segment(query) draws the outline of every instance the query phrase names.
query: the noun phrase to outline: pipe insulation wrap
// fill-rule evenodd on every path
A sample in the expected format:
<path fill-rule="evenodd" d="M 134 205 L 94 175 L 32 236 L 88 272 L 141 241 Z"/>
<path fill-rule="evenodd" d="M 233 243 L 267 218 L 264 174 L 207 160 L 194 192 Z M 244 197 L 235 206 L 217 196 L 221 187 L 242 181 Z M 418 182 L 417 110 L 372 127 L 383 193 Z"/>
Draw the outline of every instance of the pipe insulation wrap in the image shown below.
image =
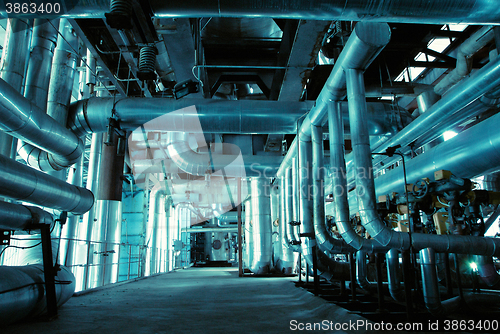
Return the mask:
<path fill-rule="evenodd" d="M 9 158 L 0 155 L 0 195 L 14 199 L 30 203 L 77 214 L 81 214 L 90 210 L 94 203 L 94 197 L 91 191 L 84 188 L 71 185 L 54 177 L 19 163 Z"/>
<path fill-rule="evenodd" d="M 255 177 L 251 179 L 251 197 L 252 227 L 253 255 L 250 270 L 256 274 L 267 274 L 270 270 L 272 255 L 272 227 L 270 201 L 270 186 L 269 179 L 264 177 Z"/>
<path fill-rule="evenodd" d="M 5 266 L 0 266 L 0 297 L 0 322 L 4 325 L 9 324 L 27 317 L 35 317 L 45 312 L 46 308 L 43 265 L 39 264 L 38 265 L 20 266 L 15 267 Z M 56 284 L 56 295 L 58 307 L 64 304 L 73 294 L 75 290 L 75 278 L 71 272 L 65 267 L 61 267 L 61 270 L 57 272 L 56 280 L 65 283 Z"/>

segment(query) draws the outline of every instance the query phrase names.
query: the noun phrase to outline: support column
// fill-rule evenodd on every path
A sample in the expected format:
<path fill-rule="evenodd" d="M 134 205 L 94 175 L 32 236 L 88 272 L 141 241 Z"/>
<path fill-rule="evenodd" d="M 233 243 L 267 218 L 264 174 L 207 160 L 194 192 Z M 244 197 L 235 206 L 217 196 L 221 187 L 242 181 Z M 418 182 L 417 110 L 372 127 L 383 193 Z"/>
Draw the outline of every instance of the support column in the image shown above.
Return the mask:
<path fill-rule="evenodd" d="M 96 219 L 93 234 L 93 241 L 101 242 L 97 247 L 97 254 L 94 254 L 95 273 L 93 276 L 93 285 L 98 286 L 116 282 L 118 274 L 118 265 L 113 265 L 119 261 L 119 243 L 121 242 L 122 188 L 123 183 L 122 179 L 124 164 L 124 156 L 117 156 L 118 138 L 115 134 L 111 145 L 103 144 L 97 195 L 96 210 Z"/>

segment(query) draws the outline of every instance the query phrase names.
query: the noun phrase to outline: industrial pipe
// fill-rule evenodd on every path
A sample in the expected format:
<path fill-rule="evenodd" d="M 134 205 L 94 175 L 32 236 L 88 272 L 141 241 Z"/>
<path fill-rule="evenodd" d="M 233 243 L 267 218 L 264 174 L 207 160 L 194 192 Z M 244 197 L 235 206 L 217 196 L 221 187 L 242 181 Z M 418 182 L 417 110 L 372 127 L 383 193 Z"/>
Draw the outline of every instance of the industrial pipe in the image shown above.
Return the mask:
<path fill-rule="evenodd" d="M 330 101 L 339 101 L 344 98 L 346 85 L 344 69 L 354 68 L 355 69 L 364 70 L 368 67 L 390 40 L 390 27 L 385 23 L 366 23 L 360 22 L 356 26 L 343 49 L 332 70 L 312 109 L 302 123 L 299 133 L 306 137 L 310 137 L 311 125 L 321 126 L 324 122 L 325 117 L 327 113 L 327 107 Z M 278 177 L 282 175 L 285 169 L 290 167 L 291 159 L 297 155 L 297 146 L 298 138 L 295 138 L 286 155 L 277 174 Z"/>
<path fill-rule="evenodd" d="M 0 230 L 22 230 L 39 229 L 39 227 L 34 227 L 35 224 L 45 224 L 52 225 L 54 222 L 52 215 L 38 207 L 28 206 L 0 201 Z"/>
<path fill-rule="evenodd" d="M 251 194 L 252 216 L 252 221 L 253 257 L 250 269 L 254 274 L 267 274 L 270 270 L 272 255 L 272 226 L 270 208 L 270 188 L 269 179 L 262 177 L 257 177 L 251 179 Z"/>
<path fill-rule="evenodd" d="M 296 102 L 245 100 L 236 101 L 209 99 L 188 99 L 126 98 L 116 101 L 112 98 L 92 98 L 75 102 L 70 107 L 68 124 L 77 135 L 81 136 L 94 132 L 104 132 L 109 123 L 109 117 L 117 118 L 122 129 L 131 130 L 144 126 L 146 131 L 167 131 L 172 132 L 244 134 L 296 134 L 297 119 L 310 111 L 314 105 L 313 101 Z M 373 102 L 368 104 L 370 131 L 372 135 L 385 135 L 394 133 L 410 121 L 405 115 L 401 114 L 399 107 L 386 103 Z M 342 103 L 343 118 L 347 120 L 348 115 L 347 104 Z"/>
<path fill-rule="evenodd" d="M 431 247 L 437 252 L 447 252 L 452 253 L 496 256 L 500 256 L 500 240 L 494 238 L 454 235 L 441 235 L 417 233 L 412 233 L 411 240 L 408 233 L 397 232 L 387 227 L 377 213 L 375 201 L 375 187 L 373 179 L 371 153 L 366 123 L 363 119 L 365 99 L 364 95 L 363 74 L 360 70 L 346 70 L 352 137 L 352 143 L 357 174 L 356 181 L 356 192 L 358 200 L 358 206 L 362 224 L 370 235 L 383 245 L 402 250 L 406 250 L 412 247 L 417 250 Z M 500 164 L 490 164 L 488 168 L 493 169 Z M 495 146 L 499 143 L 489 142 L 487 146 Z M 446 142 L 430 150 L 431 152 L 447 143 Z M 488 159 L 475 159 L 482 160 L 481 164 L 487 164 L 491 161 L 482 161 Z M 476 145 L 474 152 L 474 157 L 479 153 Z M 468 147 L 473 137 L 467 137 Z M 450 161 L 446 161 L 447 168 L 454 169 L 450 168 Z M 397 190 L 404 191 L 402 184 Z M 492 119 L 488 124 L 496 124 Z M 481 136 L 489 136 L 484 131 Z M 414 178 L 408 178 L 408 182 L 412 182 Z M 437 165 L 435 158 L 433 168 Z M 456 154 L 456 146 L 452 151 Z M 419 173 L 419 177 L 426 174 Z M 500 157 L 496 155 L 493 159 Z M 386 173 L 384 177 L 390 174 Z"/>
<path fill-rule="evenodd" d="M 388 279 L 388 286 L 391 297 L 396 301 L 401 302 L 405 301 L 405 296 L 404 291 L 401 284 L 401 279 L 399 258 L 399 254 L 398 250 L 394 249 L 390 249 L 386 254 L 387 273 Z"/>
<path fill-rule="evenodd" d="M 14 199 L 64 211 L 80 214 L 86 212 L 92 208 L 94 201 L 94 196 L 89 190 L 71 185 L 65 182 L 3 156 L 0 156 L 0 195 Z"/>
<path fill-rule="evenodd" d="M 285 177 L 281 177 L 280 182 L 280 208 L 279 229 L 279 233 L 281 252 L 280 264 L 281 272 L 285 274 L 292 274 L 294 270 L 294 251 L 292 247 L 289 242 L 287 230 L 288 230 L 289 223 L 287 219 L 288 212 L 287 201 L 288 193 L 286 188 L 287 184 Z"/>
<path fill-rule="evenodd" d="M 298 221 L 294 217 L 294 211 L 297 207 L 294 207 L 295 202 L 294 197 L 294 184 L 293 179 L 294 175 L 291 168 L 288 168 L 285 172 L 285 183 L 284 187 L 285 195 L 285 220 L 284 218 L 285 227 L 286 245 L 291 248 L 293 252 L 300 252 L 300 243 L 298 238 L 296 238 L 295 227 L 290 223 Z"/>
<path fill-rule="evenodd" d="M 9 266 L 0 266 L 0 298 L 0 321 L 3 326 L 17 321 L 27 317 L 36 317 L 46 311 L 46 298 L 44 284 L 44 273 L 42 264 L 11 267 Z M 56 279 L 56 297 L 58 307 L 64 304 L 73 294 L 75 290 L 75 278 L 68 269 L 64 267 L 60 267 L 61 270 L 57 272 Z"/>

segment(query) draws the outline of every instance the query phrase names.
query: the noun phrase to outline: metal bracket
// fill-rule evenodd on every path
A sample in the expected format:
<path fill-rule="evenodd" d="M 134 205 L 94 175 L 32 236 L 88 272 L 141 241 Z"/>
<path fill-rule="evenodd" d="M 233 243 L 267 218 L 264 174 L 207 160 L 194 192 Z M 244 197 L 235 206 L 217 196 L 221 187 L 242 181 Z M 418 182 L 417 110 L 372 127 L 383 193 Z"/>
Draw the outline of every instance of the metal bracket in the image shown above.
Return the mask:
<path fill-rule="evenodd" d="M 290 240 L 290 245 L 300 245 L 301 243 L 301 241 L 292 240 L 291 242 Z"/>
<path fill-rule="evenodd" d="M 1 230 L 0 228 L 0 246 L 9 246 L 10 244 L 11 231 L 9 230 Z"/>
<path fill-rule="evenodd" d="M 292 226 L 300 226 L 301 224 L 301 222 L 296 221 L 292 221 L 288 223 Z"/>

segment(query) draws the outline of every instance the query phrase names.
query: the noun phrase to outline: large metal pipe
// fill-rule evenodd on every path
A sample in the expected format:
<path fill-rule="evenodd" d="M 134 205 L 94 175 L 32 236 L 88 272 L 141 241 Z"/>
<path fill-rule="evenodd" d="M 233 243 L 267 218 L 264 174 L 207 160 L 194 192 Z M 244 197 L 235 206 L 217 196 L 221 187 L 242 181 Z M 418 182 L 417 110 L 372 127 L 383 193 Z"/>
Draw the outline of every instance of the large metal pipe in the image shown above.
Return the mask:
<path fill-rule="evenodd" d="M 423 3 L 410 1 L 387 2 L 382 0 L 376 0 L 369 2 L 360 1 L 300 0 L 287 1 L 269 0 L 257 2 L 250 0 L 240 1 L 236 3 L 229 1 L 211 0 L 200 2 L 195 0 L 166 2 L 159 0 L 151 0 L 150 3 L 154 16 L 159 18 L 166 17 L 268 17 L 286 19 L 359 21 L 368 21 L 410 23 L 443 24 L 443 22 L 476 24 L 487 23 L 494 24 L 499 23 L 500 11 L 494 2 L 486 0 L 466 0 L 458 2 L 445 2 L 438 0 L 430 0 Z M 64 17 L 81 18 L 104 18 L 104 14 L 109 12 L 109 0 L 97 0 L 90 2 L 76 2 L 72 0 L 65 0 L 61 2 L 61 8 L 67 8 Z M 5 8 L 0 16 L 7 17 Z M 62 13 L 53 13 L 53 17 L 59 17 Z"/>
<path fill-rule="evenodd" d="M 459 46 L 457 53 L 457 59 L 456 68 L 446 75 L 439 83 L 434 86 L 434 92 L 440 95 L 444 95 L 450 88 L 461 80 L 470 73 L 470 62 L 469 58 L 472 56 L 494 39 L 494 32 L 492 26 L 486 26 L 481 28 Z"/>
<path fill-rule="evenodd" d="M 286 189 L 287 183 L 285 177 L 281 177 L 280 182 L 280 207 L 279 230 L 279 236 L 280 240 L 279 244 L 281 248 L 281 254 L 279 266 L 282 273 L 287 274 L 292 274 L 294 269 L 294 255 L 292 246 L 289 244 L 287 231 L 289 223 L 288 224 L 287 217 L 288 212 L 287 203 L 287 198 L 288 194 Z"/>
<path fill-rule="evenodd" d="M 409 149 L 409 145 L 413 143 L 418 143 L 417 147 L 423 143 L 428 141 L 442 134 L 442 123 L 449 123 L 449 120 L 458 117 L 463 110 L 467 116 L 471 110 L 475 115 L 477 108 L 484 111 L 486 106 L 479 101 L 474 101 L 485 94 L 497 90 L 500 85 L 500 56 L 493 60 L 450 89 L 448 93 L 440 100 L 435 103 L 432 107 L 407 126 L 396 135 L 378 147 L 376 152 L 383 152 L 389 147 L 394 146 L 399 144 L 403 147 L 402 151 L 405 152 Z M 373 161 L 373 165 L 383 160 L 385 164 L 389 164 L 397 160 L 397 157 L 389 158 L 379 157 L 375 157 Z M 460 118 L 463 121 L 462 115 Z"/>
<path fill-rule="evenodd" d="M 52 215 L 38 207 L 27 206 L 0 201 L 0 229 L 5 230 L 28 230 L 32 228 L 34 224 L 44 224 L 53 225 L 53 219 Z"/>
<path fill-rule="evenodd" d="M 399 254 L 398 250 L 394 249 L 390 249 L 386 254 L 387 273 L 388 281 L 388 287 L 392 298 L 397 301 L 401 302 L 405 300 L 404 292 L 402 288 L 401 281 L 400 265 L 399 258 Z"/>
<path fill-rule="evenodd" d="M 5 33 L 5 44 L 4 42 L 0 66 L 0 77 L 17 91 L 20 92 L 23 84 L 26 66 L 25 65 L 29 48 L 29 44 L 31 33 L 30 26 L 28 20 L 9 18 L 7 21 L 7 25 Z M 12 151 L 16 151 L 17 144 L 15 139 L 13 144 L 13 137 L 5 133 L 0 131 L 0 154 L 10 157 Z M 14 150 L 11 149 L 14 145 Z"/>
<path fill-rule="evenodd" d="M 50 155 L 43 161 L 48 161 L 51 167 L 60 169 L 63 166 L 69 166 L 77 161 L 84 149 L 82 141 L 72 132 L 59 124 L 53 119 L 32 103 L 31 103 L 6 82 L 0 79 L 0 117 L 0 129 L 17 138 L 29 143 L 46 151 L 40 153 L 44 155 Z M 50 167 L 45 166 L 35 166 L 43 170 Z"/>
<path fill-rule="evenodd" d="M 333 69 L 318 97 L 314 107 L 304 120 L 300 128 L 300 133 L 307 138 L 310 137 L 311 125 L 321 126 L 324 122 L 325 117 L 327 113 L 327 107 L 330 101 L 337 101 L 342 100 L 345 95 L 345 89 L 346 85 L 344 69 L 352 68 L 362 70 L 367 68 L 390 40 L 390 27 L 384 23 L 364 23 L 362 22 L 357 24 L 335 64 Z M 291 163 L 291 159 L 297 155 L 297 144 L 298 138 L 295 138 L 280 168 L 277 173 L 278 177 L 282 175 L 285 169 L 289 167 Z"/>
<path fill-rule="evenodd" d="M 146 275 L 151 275 L 158 272 L 158 258 L 157 256 L 158 240 L 157 236 L 160 232 L 162 216 L 166 215 L 165 207 L 166 199 L 165 197 L 168 195 L 168 190 L 163 186 L 159 185 L 154 187 L 151 191 L 150 196 L 149 213 L 148 224 L 146 232 L 146 246 L 148 246 Z"/>
<path fill-rule="evenodd" d="M 285 220 L 286 242 L 288 246 L 295 252 L 300 252 L 299 240 L 300 239 L 296 238 L 295 227 L 290 223 L 298 221 L 294 216 L 294 210 L 296 210 L 295 204 L 295 192 L 294 187 L 295 183 L 293 179 L 295 175 L 292 170 L 292 168 L 288 168 L 285 172 L 285 208 L 286 212 Z"/>
<path fill-rule="evenodd" d="M 356 192 L 358 200 L 358 206 L 362 223 L 369 234 L 384 246 L 404 250 L 409 249 L 411 245 L 415 250 L 431 247 L 437 252 L 446 252 L 462 254 L 488 255 L 495 256 L 500 255 L 500 240 L 493 238 L 453 235 L 441 235 L 413 233 L 411 239 L 408 233 L 397 232 L 387 227 L 377 213 L 375 201 L 375 187 L 373 179 L 373 171 L 367 126 L 363 118 L 364 114 L 365 97 L 362 72 L 358 70 L 346 70 L 352 137 L 352 143 L 357 174 L 356 181 Z M 494 141 L 485 145 L 495 147 L 500 143 Z M 485 159 L 476 159 L 481 161 L 482 165 L 490 163 Z M 497 168 L 498 164 L 487 165 L 492 169 Z M 446 142 L 430 150 L 431 152 L 447 143 Z M 403 185 L 395 191 L 403 191 Z M 450 163 L 446 161 L 447 168 L 454 170 L 450 168 Z M 472 137 L 467 137 L 468 146 Z M 492 120 L 487 124 L 498 124 Z M 478 149 L 474 149 L 475 157 L 478 153 Z M 481 136 L 489 136 L 484 131 Z M 500 158 L 499 154 L 492 159 Z M 432 167 L 436 167 L 436 159 Z M 409 178 L 407 182 L 412 182 Z"/>
<path fill-rule="evenodd" d="M 94 197 L 92 193 L 86 189 L 72 185 L 22 164 L 16 162 L 4 156 L 0 156 L 0 195 L 14 199 L 52 208 L 79 214 L 86 212 L 93 206 L 94 201 Z"/>
<path fill-rule="evenodd" d="M 366 257 L 367 253 L 363 250 L 356 251 L 356 281 L 359 286 L 364 290 L 368 291 L 372 291 L 376 287 L 376 283 L 368 281 L 368 270 L 367 266 Z"/>
<path fill-rule="evenodd" d="M 328 107 L 329 134 L 330 154 L 330 166 L 335 213 L 335 223 L 344 241 L 351 247 L 351 251 L 358 250 L 363 250 L 372 252 L 377 250 L 382 252 L 385 248 L 373 239 L 366 239 L 357 234 L 351 224 L 349 212 L 348 193 L 346 176 L 345 151 L 345 147 L 343 127 L 343 120 L 341 115 L 339 102 L 331 102 Z M 323 243 L 322 239 L 317 237 L 320 248 Z M 320 229 L 316 229 L 317 234 Z"/>
<path fill-rule="evenodd" d="M 319 248 L 323 251 L 329 252 L 329 254 L 350 253 L 354 251 L 354 249 L 348 245 L 341 239 L 336 239 L 328 232 L 326 227 L 325 212 L 324 174 L 325 170 L 323 162 L 323 132 L 321 127 L 312 125 L 312 166 L 313 186 L 312 190 L 313 202 L 314 228 L 315 237 Z"/>
<path fill-rule="evenodd" d="M 311 110 L 315 104 L 311 101 L 294 102 L 247 100 L 236 101 L 209 99 L 188 99 L 128 98 L 117 101 L 112 98 L 93 98 L 86 100 L 81 100 L 74 103 L 70 107 L 68 124 L 75 133 L 80 136 L 93 132 L 104 132 L 111 116 L 117 117 L 120 123 L 120 127 L 127 130 L 133 130 L 144 125 L 146 130 L 151 131 L 198 132 L 208 133 L 245 134 L 296 134 L 297 119 Z M 369 103 L 369 113 L 370 133 L 374 135 L 384 135 L 396 132 L 402 124 L 398 119 L 402 119 L 403 126 L 409 121 L 400 113 L 400 109 L 387 103 Z M 347 120 L 348 115 L 347 104 L 342 104 L 343 117 Z M 195 106 L 196 113 L 189 108 Z M 201 123 L 201 127 L 193 126 Z"/>
<path fill-rule="evenodd" d="M 244 201 L 245 220 L 244 229 L 245 229 L 244 233 L 245 237 L 245 246 L 246 258 L 245 256 L 246 263 L 246 267 L 250 269 L 252 264 L 253 258 L 253 232 L 252 213 L 252 209 L 251 200 Z"/>
<path fill-rule="evenodd" d="M 265 274 L 269 272 L 272 258 L 272 227 L 270 207 L 270 188 L 269 179 L 264 177 L 256 177 L 251 180 L 252 228 L 253 250 L 253 257 L 250 269 L 254 274 Z"/>
<path fill-rule="evenodd" d="M 46 311 L 46 303 L 44 283 L 44 272 L 42 263 L 37 265 L 21 266 L 12 267 L 6 266 L 0 266 L 0 306 L 0 320 L 3 326 L 28 317 L 36 317 Z M 56 284 L 56 297 L 58 306 L 63 305 L 73 294 L 75 290 L 75 278 L 66 267 L 60 267 L 55 278 L 57 282 L 62 282 Z"/>
<path fill-rule="evenodd" d="M 427 309 L 431 314 L 439 316 L 444 314 L 444 310 L 441 301 L 439 291 L 438 280 L 437 276 L 436 265 L 435 253 L 433 249 L 429 248 L 421 249 L 419 253 L 420 257 L 420 263 L 422 279 L 422 288 L 424 300 Z"/>
<path fill-rule="evenodd" d="M 311 161 L 312 163 L 312 143 L 309 136 L 307 140 L 303 134 L 299 134 L 299 152 L 298 159 L 299 163 L 298 168 L 299 211 L 300 231 L 300 243 L 302 256 L 312 268 L 313 262 L 313 248 L 316 244 L 314 237 L 314 204 L 311 191 L 313 189 Z"/>

